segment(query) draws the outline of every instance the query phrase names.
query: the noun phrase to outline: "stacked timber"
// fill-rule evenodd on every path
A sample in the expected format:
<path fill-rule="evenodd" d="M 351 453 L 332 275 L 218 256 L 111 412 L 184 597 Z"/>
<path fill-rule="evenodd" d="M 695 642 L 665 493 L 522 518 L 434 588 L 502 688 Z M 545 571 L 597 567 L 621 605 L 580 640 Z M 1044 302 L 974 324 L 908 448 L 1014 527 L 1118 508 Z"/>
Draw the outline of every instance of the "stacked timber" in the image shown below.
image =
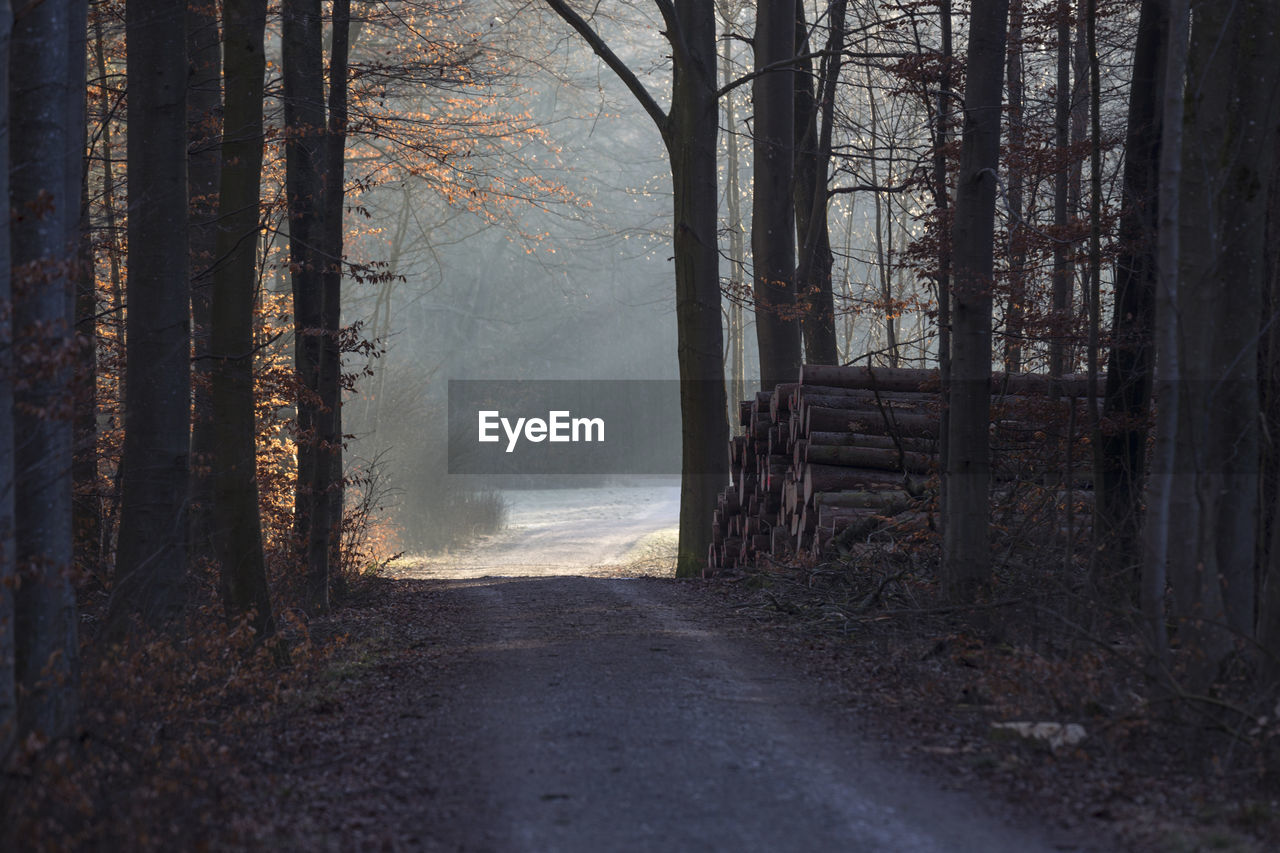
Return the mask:
<path fill-rule="evenodd" d="M 781 384 L 738 405 L 742 433 L 729 441 L 731 484 L 718 498 L 708 556 L 708 572 L 755 565 L 763 554 L 776 559 L 809 552 L 820 553 L 832 540 L 863 537 L 883 525 L 926 526 L 929 501 L 938 483 L 942 404 L 937 370 L 803 365 L 797 382 Z M 1062 420 L 1063 405 L 1074 407 L 1087 390 L 1084 377 L 1070 376 L 1055 381 L 1039 373 L 992 376 L 992 443 L 998 463 L 993 476 L 1008 479 L 1048 475 L 1051 461 L 1033 449 L 1054 432 L 1045 425 Z M 1081 459 L 1079 479 L 1087 486 L 1087 472 Z"/>

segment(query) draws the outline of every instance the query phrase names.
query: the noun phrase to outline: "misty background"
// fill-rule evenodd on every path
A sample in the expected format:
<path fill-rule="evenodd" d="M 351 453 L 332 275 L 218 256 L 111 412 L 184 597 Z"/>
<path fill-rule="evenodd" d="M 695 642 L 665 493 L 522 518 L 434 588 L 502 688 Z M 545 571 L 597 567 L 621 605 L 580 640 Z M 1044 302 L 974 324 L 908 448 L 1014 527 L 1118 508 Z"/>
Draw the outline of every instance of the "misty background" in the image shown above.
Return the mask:
<path fill-rule="evenodd" d="M 437 152 L 397 151 L 393 140 L 354 137 L 348 169 L 359 186 L 348 209 L 348 258 L 369 271 L 344 285 L 343 322 L 380 347 L 365 363 L 349 358 L 345 369 L 363 374 L 343 405 L 344 431 L 351 436 L 347 468 L 367 475 L 408 551 L 443 549 L 503 524 L 502 488 L 600 485 L 601 475 L 513 477 L 448 474 L 446 393 L 449 380 L 672 380 L 678 378 L 674 288 L 670 236 L 671 194 L 666 154 L 656 128 L 625 87 L 559 19 L 543 8 L 489 0 L 441 6 L 423 62 L 435 65 L 423 78 L 386 79 L 377 95 L 385 118 L 438 123 L 452 147 Z M 920 295 L 893 253 L 918 231 L 913 198 L 862 193 L 836 196 L 830 204 L 838 330 L 843 361 L 884 344 L 883 320 L 874 321 L 887 288 L 895 288 L 906 303 Z M 604 37 L 664 105 L 670 69 L 658 18 L 646 8 L 621 7 L 594 18 Z M 909 140 L 914 122 L 922 146 L 928 141 L 924 118 L 899 105 L 895 114 L 859 119 L 873 102 L 848 85 L 840 108 L 854 140 L 874 149 L 881 134 Z M 735 127 L 721 130 L 721 151 L 736 133 L 743 230 L 749 231 L 751 179 L 751 86 L 734 90 Z M 853 156 L 839 166 L 865 182 L 890 183 L 914 162 L 910 146 L 868 159 L 866 176 Z M 750 281 L 749 241 L 739 267 L 728 254 L 727 157 L 720 158 L 722 281 Z M 923 357 L 933 341 L 922 333 L 925 314 L 904 303 L 899 320 L 903 358 Z M 741 316 L 744 394 L 756 390 L 756 347 L 749 303 Z M 746 4 L 718 3 L 720 30 L 750 33 L 754 8 Z M 380 40 L 405 38 L 405 34 L 365 30 L 354 42 L 353 60 L 375 64 Z M 751 71 L 750 47 L 738 40 L 722 39 L 732 77 Z M 730 424 L 737 428 L 736 403 L 731 396 Z"/>

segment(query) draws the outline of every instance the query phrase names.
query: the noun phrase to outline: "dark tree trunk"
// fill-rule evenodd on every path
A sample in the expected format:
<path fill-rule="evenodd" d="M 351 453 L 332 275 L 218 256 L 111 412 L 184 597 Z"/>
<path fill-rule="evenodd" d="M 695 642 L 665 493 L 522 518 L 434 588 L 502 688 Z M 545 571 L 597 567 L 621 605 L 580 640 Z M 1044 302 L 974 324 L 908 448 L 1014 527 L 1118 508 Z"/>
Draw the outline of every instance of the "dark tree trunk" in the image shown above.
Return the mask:
<path fill-rule="evenodd" d="M 1064 374 L 1066 356 L 1065 339 L 1070 313 L 1070 298 L 1072 273 L 1067 245 L 1063 240 L 1069 217 L 1070 169 L 1065 161 L 1070 141 L 1071 119 L 1071 49 L 1072 39 L 1070 3 L 1066 0 L 1059 0 L 1057 9 L 1058 21 L 1057 70 L 1055 116 L 1055 143 L 1059 160 L 1054 180 L 1054 225 L 1059 237 L 1054 241 L 1052 274 L 1051 307 L 1049 315 L 1049 374 L 1058 378 Z"/>
<path fill-rule="evenodd" d="M 321 404 L 327 422 L 320 459 L 327 462 L 329 470 L 326 487 L 330 495 L 328 520 L 329 540 L 328 570 L 337 593 L 342 593 L 342 525 L 344 502 L 344 488 L 341 368 L 341 353 L 339 349 L 344 248 L 345 162 L 350 34 L 350 0 L 334 0 L 329 78 L 329 116 L 326 136 L 323 221 L 325 265 L 323 275 L 323 319 L 322 358 L 319 375 Z"/>
<path fill-rule="evenodd" d="M 218 197 L 220 175 L 221 87 L 221 45 L 217 7 L 211 0 L 189 0 L 187 10 L 187 46 L 190 71 L 187 114 L 188 132 L 189 243 L 191 262 L 191 301 L 193 352 L 193 397 L 191 435 L 191 554 L 198 558 L 212 558 L 213 464 L 213 421 L 209 343 L 213 286 L 213 266 L 216 260 Z"/>
<path fill-rule="evenodd" d="M 184 3 L 177 0 L 133 0 L 126 8 L 130 113 L 127 142 L 129 183 L 126 388 L 121 517 L 118 552 L 108 620 L 111 633 L 121 637 L 135 615 L 153 629 L 171 623 L 184 605 L 187 564 L 187 501 L 189 494 L 190 389 L 190 268 L 187 239 L 186 104 L 187 74 Z"/>
<path fill-rule="evenodd" d="M 282 66 L 285 128 L 286 188 L 289 216 L 290 263 L 295 325 L 295 366 L 299 385 L 297 405 L 297 449 L 298 467 L 295 503 L 295 538 L 306 566 L 306 607 L 310 613 L 324 613 L 328 608 L 330 490 L 327 439 L 331 432 L 332 414 L 325 412 L 321 379 L 324 345 L 324 270 L 330 261 L 320 249 L 325 236 L 323 186 L 325 118 L 321 0 L 285 0 L 282 9 Z"/>
<path fill-rule="evenodd" d="M 1262 478 L 1260 522 L 1257 553 L 1259 598 L 1257 635 L 1260 646 L 1268 652 L 1262 663 L 1264 695 L 1267 688 L 1280 687 L 1280 435 L 1273 431 L 1263 435 L 1260 470 Z M 1280 180 L 1272 180 L 1267 219 L 1266 259 L 1267 267 L 1266 296 L 1260 316 L 1263 332 L 1260 339 L 1259 368 L 1260 401 L 1263 423 L 1280 424 L 1280 323 L 1276 320 L 1280 307 Z M 1273 147 L 1273 170 L 1280 170 L 1280 137 Z"/>
<path fill-rule="evenodd" d="M 1100 584 L 1137 602 L 1140 559 L 1141 501 L 1153 378 L 1152 344 L 1156 277 L 1156 241 L 1159 207 L 1158 190 L 1162 107 L 1168 26 L 1167 10 L 1162 0 L 1142 0 L 1129 99 L 1118 239 L 1120 249 L 1115 266 L 1115 288 L 1102 427 L 1102 469 L 1095 520 L 1100 536 Z"/>
<path fill-rule="evenodd" d="M 952 84 L 951 66 L 953 59 L 952 36 L 952 0 L 940 0 L 939 11 L 941 71 L 935 116 L 932 187 L 936 213 L 940 223 L 945 223 L 949 210 L 948 172 L 946 150 L 950 138 L 951 106 L 950 88 Z M 939 224 L 936 291 L 937 295 L 938 358 L 941 390 L 945 399 L 949 394 L 951 371 L 951 338 L 952 328 L 951 299 L 952 259 L 949 229 Z M 950 414 L 944 406 L 939 419 L 940 436 L 939 469 L 946 472 L 949 455 L 948 439 Z M 940 487 L 940 512 L 945 526 L 947 495 L 947 479 L 944 475 Z"/>
<path fill-rule="evenodd" d="M 728 232 L 729 248 L 728 255 L 730 296 L 728 310 L 729 389 L 727 404 L 730 408 L 727 413 L 731 428 L 737 424 L 736 411 L 737 402 L 746 398 L 744 296 L 743 284 L 745 279 L 745 234 L 741 212 L 740 159 L 735 98 L 736 93 L 731 91 L 724 95 L 725 125 L 727 130 L 726 149 Z M 721 65 L 723 85 L 728 85 L 732 77 L 731 50 L 733 41 L 725 37 L 722 41 Z M 733 22 L 725 21 L 726 29 Z"/>
<path fill-rule="evenodd" d="M 678 63 L 674 74 L 669 124 L 664 135 L 672 169 L 674 205 L 674 250 L 676 261 L 676 295 L 683 432 L 683 460 L 678 577 L 698 576 L 705 564 L 717 494 L 728 480 L 728 464 L 724 449 L 728 440 L 719 283 L 717 161 L 717 123 L 715 30 L 712 3 L 678 3 L 677 19 L 688 53 L 685 63 Z"/>
<path fill-rule="evenodd" d="M 589 24 L 562 0 L 547 0 L 549 6 L 575 29 L 622 80 L 660 130 L 671 162 L 673 190 L 673 223 L 683 445 L 678 577 L 694 577 L 705 567 L 717 494 L 728 479 L 728 461 L 723 449 L 729 438 L 723 371 L 723 333 L 720 310 L 716 160 L 717 119 L 715 30 L 712 3 L 682 3 L 664 19 L 675 57 L 670 114 L 665 114 L 632 71 L 614 54 Z"/>
<path fill-rule="evenodd" d="M 813 60 L 807 57 L 799 61 L 795 82 L 794 136 L 795 140 L 794 195 L 798 257 L 796 273 L 796 290 L 803 312 L 801 317 L 805 362 L 817 364 L 836 364 L 838 359 L 832 279 L 833 258 L 829 238 L 827 177 L 830 155 L 830 125 L 833 115 L 833 98 L 828 96 L 828 89 L 832 92 L 840 70 L 840 56 L 836 51 L 842 46 L 845 0 L 834 0 L 831 11 L 830 34 L 827 44 L 828 56 L 822 62 L 823 73 L 815 79 Z M 796 43 L 799 54 L 810 53 L 803 0 L 796 0 Z M 822 85 L 823 91 L 815 94 L 817 85 Z"/>
<path fill-rule="evenodd" d="M 1012 0 L 1010 8 L 1009 43 L 1007 61 L 1010 166 L 1008 180 L 1008 226 L 1009 290 L 1005 313 L 1004 369 L 1008 373 L 1018 373 L 1022 371 L 1026 289 L 1027 230 L 1024 223 L 1024 185 L 1026 174 L 1024 147 L 1026 133 L 1023 110 L 1024 88 L 1023 32 L 1024 0 Z"/>
<path fill-rule="evenodd" d="M 954 300 L 952 308 L 951 371 L 948 398 L 949 420 L 948 425 L 947 494 L 944 540 L 943 583 L 950 597 L 968 599 L 987 583 L 990 575 L 988 540 L 990 464 L 988 438 L 992 344 L 991 325 L 994 223 L 999 157 L 1008 0 L 974 4 L 971 15 L 962 156 L 957 184 L 952 246 Z"/>
<path fill-rule="evenodd" d="M 754 116 L 753 131 L 754 167 L 752 217 L 753 290 L 755 302 L 756 328 L 762 389 L 771 390 L 782 382 L 795 382 L 801 361 L 801 338 L 794 283 L 795 265 L 794 209 L 792 191 L 795 69 L 790 63 L 795 56 L 795 0 L 758 0 L 754 45 L 757 76 L 753 83 Z"/>
<path fill-rule="evenodd" d="M 1255 557 L 1259 486 L 1258 314 L 1263 304 L 1266 207 L 1273 174 L 1277 116 L 1270 105 L 1280 75 L 1269 51 L 1268 35 L 1280 29 L 1280 7 L 1266 0 L 1198 4 L 1195 10 L 1189 46 L 1179 229 L 1178 310 L 1182 385 L 1174 473 L 1186 479 L 1193 499 L 1179 506 L 1169 529 L 1179 537 L 1169 550 L 1169 578 L 1183 647 L 1189 650 L 1191 690 L 1206 690 L 1220 674 L 1219 668 L 1242 636 L 1251 636 L 1255 626 Z"/>
<path fill-rule="evenodd" d="M 35 369 L 24 371 L 28 385 L 15 393 L 15 561 L 20 577 L 15 609 L 15 674 L 20 693 L 19 732 L 39 731 L 48 738 L 70 735 L 77 717 L 79 649 L 73 578 L 72 486 L 72 425 L 69 407 L 71 381 L 69 356 L 74 346 L 74 286 L 84 134 L 84 73 L 86 6 L 83 2 L 30 5 L 14 22 L 10 61 L 10 204 L 15 213 L 10 225 L 15 352 L 35 360 Z"/>
<path fill-rule="evenodd" d="M 223 0 L 224 63 L 224 118 L 221 151 L 217 253 L 220 262 L 214 270 L 210 341 L 211 387 L 214 415 L 214 554 L 220 565 L 223 603 L 230 616 L 254 611 L 254 624 L 261 637 L 273 630 L 273 622 L 265 570 L 257 487 L 253 373 L 256 255 L 263 142 L 264 35 L 267 0 Z"/>
<path fill-rule="evenodd" d="M 14 492 L 15 474 L 14 441 L 13 328 L 11 314 L 6 311 L 0 314 L 0 766 L 5 766 L 17 733 L 17 686 L 15 668 L 15 612 L 14 587 L 16 583 L 14 511 Z M 9 150 L 10 128 L 9 103 L 9 72 L 10 44 L 13 28 L 13 12 L 10 0 L 0 0 L 0 198 L 9 199 Z M 9 227 L 0 228 L 0 306 L 11 306 L 11 257 Z"/>

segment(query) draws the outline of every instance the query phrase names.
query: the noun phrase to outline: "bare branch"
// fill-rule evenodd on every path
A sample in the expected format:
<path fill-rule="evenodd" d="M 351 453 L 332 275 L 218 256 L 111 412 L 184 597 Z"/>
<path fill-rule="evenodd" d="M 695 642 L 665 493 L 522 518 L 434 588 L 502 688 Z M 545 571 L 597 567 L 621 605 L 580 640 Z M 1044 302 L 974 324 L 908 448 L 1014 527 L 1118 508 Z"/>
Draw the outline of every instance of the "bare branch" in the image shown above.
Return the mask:
<path fill-rule="evenodd" d="M 546 0 L 549 7 L 579 33 L 592 49 L 614 72 L 633 94 L 657 126 L 665 140 L 668 132 L 669 117 L 634 73 L 612 50 L 594 28 L 563 0 Z"/>

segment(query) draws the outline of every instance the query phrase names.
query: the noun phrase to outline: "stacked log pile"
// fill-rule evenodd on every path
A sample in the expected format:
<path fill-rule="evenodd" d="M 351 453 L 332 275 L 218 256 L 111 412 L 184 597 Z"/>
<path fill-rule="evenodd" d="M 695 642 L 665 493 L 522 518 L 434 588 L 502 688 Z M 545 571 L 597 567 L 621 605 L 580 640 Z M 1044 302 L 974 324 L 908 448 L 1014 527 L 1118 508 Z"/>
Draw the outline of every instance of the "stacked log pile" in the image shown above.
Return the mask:
<path fill-rule="evenodd" d="M 732 483 L 718 498 L 708 556 L 708 572 L 755 565 L 762 554 L 777 559 L 808 552 L 819 553 L 834 539 L 864 536 L 883 525 L 926 527 L 938 480 L 942 407 L 938 372 L 931 370 L 803 365 L 797 382 L 782 384 L 739 405 L 742 434 L 732 438 L 728 449 Z M 1047 439 L 1056 433 L 1045 424 L 1061 421 L 1064 404 L 1073 412 L 1087 385 L 1082 377 L 1063 377 L 1054 389 L 1048 376 L 1036 374 L 995 375 L 992 380 L 992 415 L 993 475 L 998 479 L 1061 476 L 1063 461 L 1041 451 Z M 1089 487 L 1088 459 L 1068 460 L 1074 486 Z M 1049 401 L 1051 390 L 1070 403 Z M 1086 417 L 1067 416 L 1082 427 Z"/>

